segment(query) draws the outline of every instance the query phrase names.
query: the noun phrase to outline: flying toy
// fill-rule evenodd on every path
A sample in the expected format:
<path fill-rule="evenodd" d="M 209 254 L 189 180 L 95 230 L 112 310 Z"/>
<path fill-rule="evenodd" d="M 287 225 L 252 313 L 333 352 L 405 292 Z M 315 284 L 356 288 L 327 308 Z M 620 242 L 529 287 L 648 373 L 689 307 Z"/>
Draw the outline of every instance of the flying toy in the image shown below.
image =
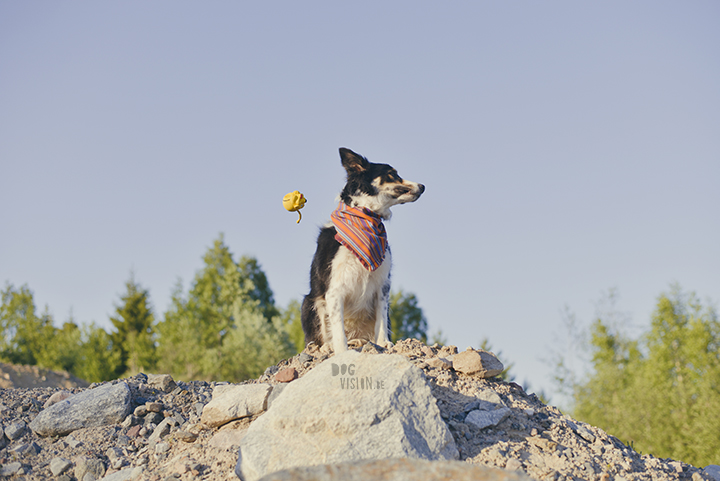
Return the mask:
<path fill-rule="evenodd" d="M 299 191 L 296 190 L 287 194 L 283 198 L 283 205 L 285 209 L 291 212 L 298 211 L 299 217 L 296 223 L 298 223 L 301 221 L 302 217 L 300 210 L 304 207 L 307 200 Z"/>

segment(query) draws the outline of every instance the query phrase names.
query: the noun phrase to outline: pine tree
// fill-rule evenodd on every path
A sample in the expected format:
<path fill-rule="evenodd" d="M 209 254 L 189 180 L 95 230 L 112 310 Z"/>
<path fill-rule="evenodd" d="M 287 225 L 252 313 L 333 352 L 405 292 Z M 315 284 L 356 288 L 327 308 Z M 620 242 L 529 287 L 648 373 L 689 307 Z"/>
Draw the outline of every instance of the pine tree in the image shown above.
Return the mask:
<path fill-rule="evenodd" d="M 115 316 L 111 316 L 110 319 L 115 329 L 110 335 L 113 350 L 117 352 L 120 360 L 116 374 L 120 376 L 125 375 L 133 375 L 143 371 L 151 371 L 155 368 L 156 358 L 155 336 L 153 328 L 154 320 L 149 298 L 149 292 L 141 287 L 135 280 L 133 273 L 126 283 L 126 292 L 121 298 L 122 304 L 115 306 Z"/>
<path fill-rule="evenodd" d="M 0 307 L 0 358 L 10 363 L 35 365 L 39 363 L 45 367 L 55 367 L 47 365 L 50 357 L 45 353 L 46 349 L 50 349 L 55 330 L 52 319 L 47 309 L 41 316 L 37 316 L 32 291 L 25 285 L 16 290 L 9 282 L 2 292 L 2 303 Z"/>
<path fill-rule="evenodd" d="M 253 258 L 244 257 L 236 263 L 221 234 L 203 257 L 204 266 L 195 276 L 187 295 L 183 294 L 182 282 L 178 283 L 173 293 L 171 308 L 166 312 L 164 321 L 158 324 L 159 364 L 161 370 L 171 373 L 180 379 L 194 379 L 240 381 L 256 371 L 252 366 L 258 363 L 276 362 L 292 351 L 290 341 L 280 322 L 276 320 L 278 313 L 269 284 L 257 261 Z M 264 323 L 258 324 L 260 318 Z"/>
<path fill-rule="evenodd" d="M 389 315 L 391 323 L 392 338 L 392 342 L 396 342 L 401 339 L 414 338 L 427 342 L 427 321 L 422 310 L 418 305 L 418 301 L 414 293 L 406 293 L 401 290 L 391 294 L 390 298 Z"/>

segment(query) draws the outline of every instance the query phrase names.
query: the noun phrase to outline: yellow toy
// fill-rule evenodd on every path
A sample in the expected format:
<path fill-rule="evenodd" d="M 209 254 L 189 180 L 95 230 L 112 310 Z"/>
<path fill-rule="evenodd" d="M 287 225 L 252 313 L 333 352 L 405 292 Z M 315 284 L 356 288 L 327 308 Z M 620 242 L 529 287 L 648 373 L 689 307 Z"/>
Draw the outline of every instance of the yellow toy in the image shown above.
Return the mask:
<path fill-rule="evenodd" d="M 296 211 L 298 212 L 299 216 L 297 223 L 301 222 L 302 216 L 299 210 L 304 207 L 307 200 L 303 195 L 303 194 L 296 190 L 285 195 L 283 199 L 283 204 L 284 208 L 291 212 Z"/>

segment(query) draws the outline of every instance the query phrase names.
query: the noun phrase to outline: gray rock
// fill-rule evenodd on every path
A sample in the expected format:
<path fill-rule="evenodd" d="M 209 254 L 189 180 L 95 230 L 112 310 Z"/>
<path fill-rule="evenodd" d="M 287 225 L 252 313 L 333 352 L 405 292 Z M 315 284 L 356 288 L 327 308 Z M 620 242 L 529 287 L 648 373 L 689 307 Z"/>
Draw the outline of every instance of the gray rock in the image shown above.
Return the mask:
<path fill-rule="evenodd" d="M 160 390 L 167 393 L 175 389 L 177 386 L 175 382 L 172 377 L 168 374 L 159 374 L 161 375 L 147 374 L 147 384 L 150 386 Z"/>
<path fill-rule="evenodd" d="M 87 457 L 81 457 L 76 460 L 74 472 L 76 479 L 81 480 L 85 480 L 86 476 L 90 475 L 95 480 L 99 479 L 105 474 L 105 465 L 100 459 Z"/>
<path fill-rule="evenodd" d="M 271 406 L 274 401 L 280 394 L 286 386 L 287 384 L 282 383 L 284 384 L 277 384 L 273 386 L 267 400 L 267 409 L 270 409 Z"/>
<path fill-rule="evenodd" d="M 64 391 L 59 391 L 53 394 L 45 403 L 42 407 L 45 409 L 73 395 L 71 392 L 62 390 Z"/>
<path fill-rule="evenodd" d="M 214 388 L 212 399 L 202 410 L 201 422 L 212 427 L 217 427 L 234 420 L 263 412 L 266 408 L 267 399 L 272 385 L 261 383 L 256 384 L 236 385 L 219 385 Z"/>
<path fill-rule="evenodd" d="M 706 473 L 717 481 L 720 481 L 720 465 L 708 465 L 703 469 Z"/>
<path fill-rule="evenodd" d="M 11 424 L 4 429 L 4 432 L 8 439 L 12 440 L 16 440 L 23 436 L 26 430 L 27 426 L 24 421 L 20 421 Z"/>
<path fill-rule="evenodd" d="M 60 457 L 54 457 L 50 462 L 50 470 L 54 476 L 58 476 L 62 474 L 68 470 L 72 466 L 72 462 L 64 458 Z"/>
<path fill-rule="evenodd" d="M 30 424 L 30 428 L 40 436 L 65 435 L 79 429 L 121 423 L 129 413 L 131 397 L 130 389 L 126 383 L 122 382 L 114 385 L 106 385 L 84 391 L 59 402 L 40 412 Z"/>
<path fill-rule="evenodd" d="M 20 473 L 23 468 L 22 464 L 19 462 L 13 462 L 8 464 L 0 466 L 0 476 L 12 476 Z"/>
<path fill-rule="evenodd" d="M 381 481 L 444 481 L 448 480 L 459 481 L 529 481 L 530 478 L 520 473 L 470 464 L 465 462 L 457 461 L 431 461 L 412 459 L 386 459 L 305 467 L 297 467 L 269 474 L 261 478 L 260 481 L 364 481 L 368 480 Z"/>
<path fill-rule="evenodd" d="M 457 371 L 467 374 L 477 374 L 484 378 L 490 378 L 498 375 L 503 371 L 504 367 L 494 354 L 481 350 L 467 350 L 453 356 L 452 363 L 452 368 Z"/>
<path fill-rule="evenodd" d="M 422 372 L 400 355 L 377 355 L 363 354 L 350 350 L 327 360 L 299 379 L 287 385 L 268 411 L 251 424 L 241 442 L 235 474 L 247 481 L 253 481 L 268 473 L 299 466 L 392 458 L 414 458 L 433 460 L 456 459 L 458 452 L 448 427 L 442 420 L 435 400 Z"/>
<path fill-rule="evenodd" d="M 31 443 L 26 443 L 18 445 L 9 450 L 9 452 L 19 456 L 24 456 L 26 455 L 30 456 L 39 454 L 41 452 L 41 448 L 38 444 L 34 442 L 29 442 Z"/>
<path fill-rule="evenodd" d="M 166 418 L 154 429 L 152 435 L 148 439 L 149 444 L 153 444 L 158 441 L 163 437 L 170 433 L 171 429 L 171 425 L 176 424 L 176 422 L 170 418 Z"/>
<path fill-rule="evenodd" d="M 143 473 L 144 469 L 142 466 L 137 466 L 123 469 L 102 478 L 98 481 L 128 481 L 140 478 Z"/>
<path fill-rule="evenodd" d="M 493 427 L 505 420 L 510 415 L 511 410 L 507 408 L 500 408 L 492 411 L 477 409 L 468 413 L 465 419 L 465 423 L 470 423 L 480 429 L 484 429 L 488 427 Z"/>

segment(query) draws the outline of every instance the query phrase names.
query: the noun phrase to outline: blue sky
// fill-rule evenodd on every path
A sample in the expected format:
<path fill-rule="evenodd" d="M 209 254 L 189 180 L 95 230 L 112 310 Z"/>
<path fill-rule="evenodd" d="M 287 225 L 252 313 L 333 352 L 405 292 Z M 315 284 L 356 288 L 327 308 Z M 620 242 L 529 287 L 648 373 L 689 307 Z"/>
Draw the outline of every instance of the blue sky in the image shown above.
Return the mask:
<path fill-rule="evenodd" d="M 646 326 L 658 295 L 675 282 L 716 304 L 720 294 L 720 4 L 711 1 L 561 2 L 281 2 L 125 2 L 4 2 L 0 3 L 0 280 L 31 287 L 39 308 L 47 304 L 59 325 L 72 314 L 78 322 L 105 325 L 131 271 L 151 295 L 157 318 L 165 311 L 178 278 L 188 287 L 206 249 L 221 232 L 234 254 L 258 257 L 280 305 L 305 294 L 317 230 L 328 218 L 345 178 L 336 149 L 342 146 L 397 168 L 402 176 L 428 186 L 419 202 L 396 207 L 387 228 L 394 255 L 393 285 L 416 294 L 434 332 L 440 327 L 450 342 L 464 348 L 486 338 L 512 367 L 518 381 L 552 392 L 548 354 L 555 348 L 565 305 L 589 324 L 603 291 L 616 287 L 634 325 Z M 284 193 L 298 189 L 309 199 L 301 224 L 280 205 Z"/>

